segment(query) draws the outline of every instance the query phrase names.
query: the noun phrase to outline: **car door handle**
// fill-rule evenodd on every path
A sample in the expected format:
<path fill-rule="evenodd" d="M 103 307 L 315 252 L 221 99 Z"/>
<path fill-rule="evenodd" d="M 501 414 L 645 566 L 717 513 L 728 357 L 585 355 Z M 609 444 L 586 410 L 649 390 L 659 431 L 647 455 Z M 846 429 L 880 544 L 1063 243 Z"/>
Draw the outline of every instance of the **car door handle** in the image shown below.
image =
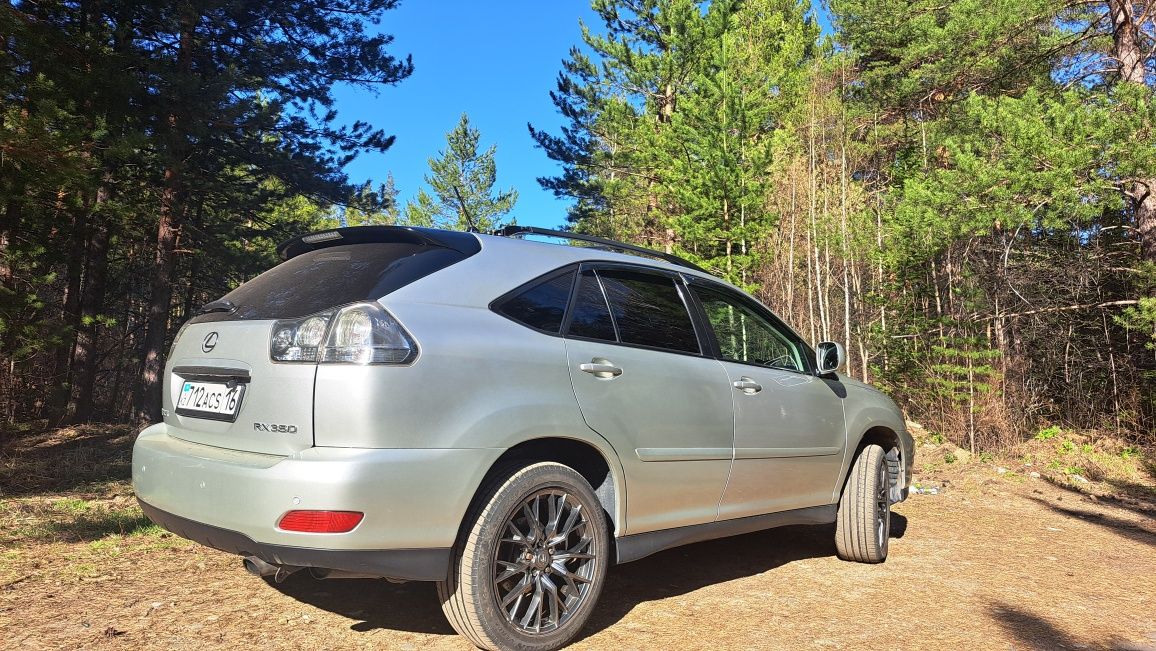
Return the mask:
<path fill-rule="evenodd" d="M 749 395 L 756 394 L 762 390 L 762 386 L 749 377 L 742 376 L 740 379 L 733 382 L 734 388 L 738 389 Z"/>
<path fill-rule="evenodd" d="M 584 363 L 579 366 L 580 370 L 593 375 L 598 378 L 605 379 L 612 379 L 622 374 L 622 369 L 617 367 L 607 360 L 597 358 L 588 363 Z"/>

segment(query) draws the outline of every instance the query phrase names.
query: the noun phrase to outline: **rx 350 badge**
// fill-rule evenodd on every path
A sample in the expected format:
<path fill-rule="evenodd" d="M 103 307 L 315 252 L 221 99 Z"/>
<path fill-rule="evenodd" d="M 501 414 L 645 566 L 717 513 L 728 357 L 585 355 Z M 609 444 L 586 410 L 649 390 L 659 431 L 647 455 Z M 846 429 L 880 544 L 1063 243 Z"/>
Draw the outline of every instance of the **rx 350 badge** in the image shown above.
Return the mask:
<path fill-rule="evenodd" d="M 254 431 L 268 432 L 273 433 L 295 434 L 298 430 L 297 425 L 254 422 L 253 427 Z"/>

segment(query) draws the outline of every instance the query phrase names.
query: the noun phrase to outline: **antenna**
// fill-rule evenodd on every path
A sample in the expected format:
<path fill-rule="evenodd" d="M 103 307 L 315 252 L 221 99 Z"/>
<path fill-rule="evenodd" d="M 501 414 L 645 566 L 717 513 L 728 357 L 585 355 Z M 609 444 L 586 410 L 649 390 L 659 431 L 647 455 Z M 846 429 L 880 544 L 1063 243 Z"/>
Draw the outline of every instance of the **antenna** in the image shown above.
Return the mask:
<path fill-rule="evenodd" d="M 452 186 L 459 203 L 460 210 L 467 223 L 469 233 L 478 233 L 480 232 L 474 219 L 467 208 L 466 203 L 458 187 L 455 185 Z"/>

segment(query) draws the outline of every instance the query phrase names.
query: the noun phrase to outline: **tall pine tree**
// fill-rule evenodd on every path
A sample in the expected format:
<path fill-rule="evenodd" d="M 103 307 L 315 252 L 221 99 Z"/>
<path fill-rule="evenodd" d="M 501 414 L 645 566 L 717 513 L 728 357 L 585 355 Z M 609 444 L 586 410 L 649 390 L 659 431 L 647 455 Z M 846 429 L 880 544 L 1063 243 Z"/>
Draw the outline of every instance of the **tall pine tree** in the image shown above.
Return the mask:
<path fill-rule="evenodd" d="M 492 145 L 483 152 L 479 152 L 480 132 L 470 124 L 468 116 L 463 113 L 458 123 L 446 136 L 447 147 L 438 158 L 429 158 L 430 173 L 424 177 L 433 194 L 421 189 L 413 202 L 408 202 L 405 214 L 407 222 L 414 225 L 464 230 L 491 231 L 503 225 L 502 217 L 512 210 L 517 200 L 517 190 L 511 189 L 495 192 L 496 174 L 496 146 Z"/>

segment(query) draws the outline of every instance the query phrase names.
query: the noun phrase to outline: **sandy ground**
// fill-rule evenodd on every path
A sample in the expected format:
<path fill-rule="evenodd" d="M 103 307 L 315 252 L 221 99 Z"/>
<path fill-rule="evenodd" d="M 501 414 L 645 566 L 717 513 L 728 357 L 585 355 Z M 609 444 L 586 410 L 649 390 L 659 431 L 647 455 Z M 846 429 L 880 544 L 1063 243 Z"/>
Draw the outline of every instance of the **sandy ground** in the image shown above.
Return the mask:
<path fill-rule="evenodd" d="M 599 606 L 575 649 L 1103 649 L 1156 650 L 1156 506 L 1149 500 L 1096 498 L 1050 482 L 975 464 L 952 473 L 917 477 L 923 484 L 943 487 L 938 494 L 917 494 L 894 509 L 890 558 L 876 567 L 843 562 L 834 557 L 833 526 L 785 528 L 671 550 L 613 569 Z M 36 544 L 6 543 L 0 566 L 0 649 L 471 649 L 444 621 L 433 584 L 358 580 L 317 581 L 300 573 L 275 586 L 244 573 L 239 559 L 168 536 L 152 535 Z"/>

